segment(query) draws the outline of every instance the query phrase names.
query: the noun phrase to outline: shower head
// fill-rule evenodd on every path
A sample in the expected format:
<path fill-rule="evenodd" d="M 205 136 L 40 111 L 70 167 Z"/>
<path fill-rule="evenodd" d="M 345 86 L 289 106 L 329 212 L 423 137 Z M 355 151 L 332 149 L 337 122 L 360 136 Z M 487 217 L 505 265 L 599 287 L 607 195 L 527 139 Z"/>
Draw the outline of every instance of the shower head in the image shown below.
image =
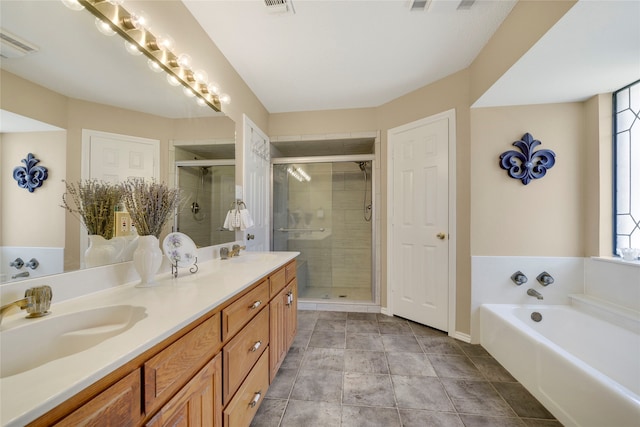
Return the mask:
<path fill-rule="evenodd" d="M 203 176 L 208 174 L 209 172 L 209 168 L 211 167 L 201 167 L 200 170 L 200 172 Z"/>

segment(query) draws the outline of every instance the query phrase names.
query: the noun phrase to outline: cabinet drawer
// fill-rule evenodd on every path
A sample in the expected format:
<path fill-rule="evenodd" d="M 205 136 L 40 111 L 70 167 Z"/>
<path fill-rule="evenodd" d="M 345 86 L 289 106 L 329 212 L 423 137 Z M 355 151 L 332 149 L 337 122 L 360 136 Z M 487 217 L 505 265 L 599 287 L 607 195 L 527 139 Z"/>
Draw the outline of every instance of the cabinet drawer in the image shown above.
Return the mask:
<path fill-rule="evenodd" d="M 141 401 L 141 383 L 140 370 L 137 369 L 104 391 L 87 403 L 72 413 L 55 425 L 56 427 L 86 425 L 136 426 L 142 418 Z"/>
<path fill-rule="evenodd" d="M 269 344 L 269 309 L 265 308 L 224 347 L 223 352 L 224 379 L 223 396 L 223 401 L 226 404 L 242 382 L 247 374 Z"/>
<path fill-rule="evenodd" d="M 257 411 L 267 391 L 269 383 L 268 351 L 264 351 L 262 355 L 240 388 L 224 411 L 224 427 L 240 427 L 249 426 Z"/>
<path fill-rule="evenodd" d="M 271 274 L 269 278 L 270 288 L 270 293 L 271 297 L 275 296 L 286 284 L 286 275 L 285 268 L 282 268 L 277 271 Z"/>
<path fill-rule="evenodd" d="M 221 344 L 220 331 L 220 313 L 216 314 L 166 348 L 144 364 L 145 392 L 145 413 L 151 413 L 167 400 L 193 376 L 208 360 L 212 358 L 219 349 Z"/>
<path fill-rule="evenodd" d="M 268 281 L 264 280 L 258 286 L 224 309 L 222 313 L 223 340 L 230 338 L 236 333 L 256 315 L 262 308 L 268 304 L 269 300 L 269 292 Z"/>
<path fill-rule="evenodd" d="M 296 276 L 296 271 L 297 267 L 296 264 L 296 260 L 293 260 L 293 261 L 286 265 L 285 268 L 286 284 L 290 283 Z"/>

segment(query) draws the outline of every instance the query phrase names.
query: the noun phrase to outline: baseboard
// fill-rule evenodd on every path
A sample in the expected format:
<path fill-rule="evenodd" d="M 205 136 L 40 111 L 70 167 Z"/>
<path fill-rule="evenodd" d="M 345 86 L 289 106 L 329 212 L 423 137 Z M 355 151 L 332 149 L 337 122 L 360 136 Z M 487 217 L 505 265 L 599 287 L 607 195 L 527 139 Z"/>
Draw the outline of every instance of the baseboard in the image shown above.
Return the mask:
<path fill-rule="evenodd" d="M 471 336 L 468 334 L 463 333 L 458 331 L 455 331 L 451 336 L 454 338 L 467 343 L 471 343 Z"/>

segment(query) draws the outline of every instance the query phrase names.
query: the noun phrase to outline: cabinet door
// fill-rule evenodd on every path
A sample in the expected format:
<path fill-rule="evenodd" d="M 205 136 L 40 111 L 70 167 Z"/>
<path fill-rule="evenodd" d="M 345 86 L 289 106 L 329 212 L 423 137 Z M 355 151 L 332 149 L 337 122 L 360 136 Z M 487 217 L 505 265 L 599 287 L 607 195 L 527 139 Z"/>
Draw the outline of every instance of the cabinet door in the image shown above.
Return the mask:
<path fill-rule="evenodd" d="M 283 289 L 271 302 L 269 307 L 270 317 L 270 322 L 269 373 L 270 382 L 272 382 L 286 354 L 286 337 L 285 322 L 286 305 L 287 299 L 286 294 L 287 290 Z"/>
<path fill-rule="evenodd" d="M 65 426 L 116 426 L 121 427 L 138 425 L 142 418 L 141 405 L 141 385 L 140 370 L 137 369 L 104 391 L 55 425 L 59 427 Z"/>
<path fill-rule="evenodd" d="M 287 296 L 285 308 L 285 331 L 286 335 L 285 342 L 285 356 L 294 341 L 297 330 L 297 279 L 294 278 L 285 290 Z"/>
<path fill-rule="evenodd" d="M 190 427 L 222 427 L 222 374 L 221 355 L 219 354 L 213 359 L 167 403 L 158 412 L 145 426 L 149 427 L 179 426 Z"/>
<path fill-rule="evenodd" d="M 269 368 L 270 380 L 272 382 L 295 337 L 297 330 L 297 283 L 295 278 L 270 302 L 270 364 Z"/>

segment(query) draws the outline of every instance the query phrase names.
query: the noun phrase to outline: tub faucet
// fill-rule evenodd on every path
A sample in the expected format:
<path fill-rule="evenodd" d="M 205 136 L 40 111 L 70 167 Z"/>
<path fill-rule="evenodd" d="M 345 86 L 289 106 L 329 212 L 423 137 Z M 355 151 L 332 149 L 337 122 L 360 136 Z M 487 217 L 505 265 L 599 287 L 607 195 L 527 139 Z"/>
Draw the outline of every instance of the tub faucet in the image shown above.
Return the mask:
<path fill-rule="evenodd" d="M 23 271 L 25 272 L 18 273 L 14 275 L 11 276 L 12 280 L 13 279 L 24 277 L 29 277 L 30 273 L 27 271 Z"/>
<path fill-rule="evenodd" d="M 7 304 L 0 307 L 0 323 L 5 313 L 5 312 L 9 310 L 14 307 L 19 307 L 22 311 L 33 306 L 33 296 L 26 296 L 26 297 Z"/>
<path fill-rule="evenodd" d="M 537 276 L 537 278 L 538 282 L 543 286 L 547 286 L 554 283 L 554 279 L 550 274 L 545 271 L 541 273 Z"/>
<path fill-rule="evenodd" d="M 527 290 L 527 294 L 530 296 L 534 296 L 535 297 L 539 300 L 543 300 L 543 296 L 537 291 L 531 288 Z"/>
<path fill-rule="evenodd" d="M 528 281 L 527 277 L 520 271 L 516 271 L 511 277 L 511 280 L 518 286 L 519 286 Z"/>

